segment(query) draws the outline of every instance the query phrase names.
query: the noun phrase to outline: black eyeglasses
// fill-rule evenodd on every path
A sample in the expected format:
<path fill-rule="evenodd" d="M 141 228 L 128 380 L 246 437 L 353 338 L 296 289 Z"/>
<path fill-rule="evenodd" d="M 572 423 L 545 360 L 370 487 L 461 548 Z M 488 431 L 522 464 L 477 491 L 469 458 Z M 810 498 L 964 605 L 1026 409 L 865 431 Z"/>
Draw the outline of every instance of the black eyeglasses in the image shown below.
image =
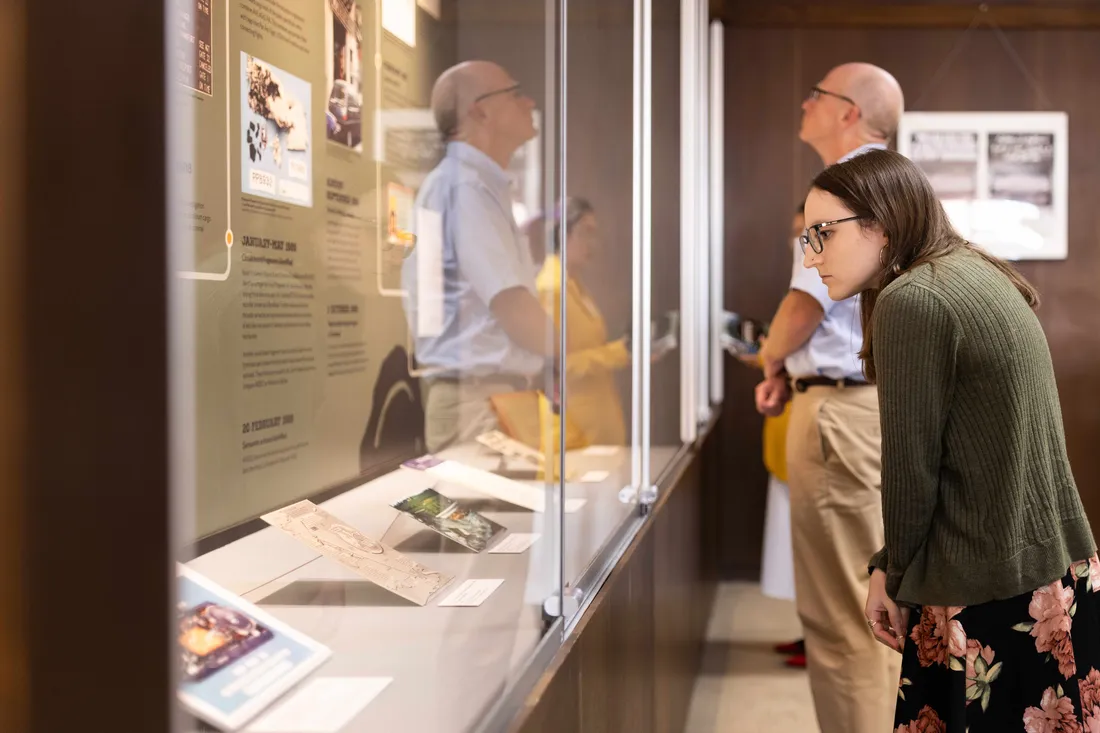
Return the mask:
<path fill-rule="evenodd" d="M 858 107 L 860 106 L 853 100 L 849 97 L 836 93 L 825 90 L 817 86 L 815 86 L 810 89 L 809 98 L 817 100 L 822 96 L 830 96 L 841 100 Z"/>
<path fill-rule="evenodd" d="M 821 237 L 821 230 L 841 223 L 863 219 L 865 217 L 853 216 L 842 219 L 824 222 L 811 226 L 799 238 L 802 253 L 805 254 L 807 245 L 817 254 L 823 253 L 823 241 Z"/>
<path fill-rule="evenodd" d="M 475 98 L 474 103 L 475 104 L 492 97 L 505 94 L 511 94 L 515 97 L 519 97 L 522 93 L 522 86 L 518 83 L 509 87 L 485 93 Z"/>

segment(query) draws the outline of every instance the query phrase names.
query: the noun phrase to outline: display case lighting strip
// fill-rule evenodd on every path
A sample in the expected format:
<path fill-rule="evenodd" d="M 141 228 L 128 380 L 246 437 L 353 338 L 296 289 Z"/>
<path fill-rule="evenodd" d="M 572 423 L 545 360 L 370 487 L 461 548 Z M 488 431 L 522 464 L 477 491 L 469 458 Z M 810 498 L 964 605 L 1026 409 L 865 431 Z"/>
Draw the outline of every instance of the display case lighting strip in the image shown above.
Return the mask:
<path fill-rule="evenodd" d="M 698 92 L 696 47 L 698 0 L 682 0 L 680 36 L 681 66 L 680 108 L 681 116 L 680 147 L 680 232 L 681 276 L 680 307 L 681 311 L 680 408 L 680 436 L 683 443 L 694 443 L 696 432 L 695 370 L 696 342 L 695 284 L 697 280 L 696 263 L 696 243 L 698 238 L 697 215 L 697 149 L 696 145 Z"/>
<path fill-rule="evenodd" d="M 724 300 L 724 135 L 724 26 L 718 19 L 710 23 L 710 43 L 709 144 L 710 148 L 709 175 L 710 214 L 709 228 L 711 314 L 710 343 L 711 367 L 710 399 L 714 405 L 721 404 L 724 398 L 724 352 L 720 345 L 723 328 Z"/>

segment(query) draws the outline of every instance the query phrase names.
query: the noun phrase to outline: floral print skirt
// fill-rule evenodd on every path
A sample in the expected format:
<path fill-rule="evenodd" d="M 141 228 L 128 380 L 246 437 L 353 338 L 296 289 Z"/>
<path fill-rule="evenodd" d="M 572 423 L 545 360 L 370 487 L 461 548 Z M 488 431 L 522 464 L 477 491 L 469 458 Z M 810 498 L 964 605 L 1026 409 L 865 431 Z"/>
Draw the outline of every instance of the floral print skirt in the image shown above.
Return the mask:
<path fill-rule="evenodd" d="M 1064 578 L 1021 596 L 968 607 L 924 607 L 911 610 L 899 684 L 894 733 L 1100 733 L 1100 562 L 1095 555 L 1090 559 L 1073 564 Z"/>

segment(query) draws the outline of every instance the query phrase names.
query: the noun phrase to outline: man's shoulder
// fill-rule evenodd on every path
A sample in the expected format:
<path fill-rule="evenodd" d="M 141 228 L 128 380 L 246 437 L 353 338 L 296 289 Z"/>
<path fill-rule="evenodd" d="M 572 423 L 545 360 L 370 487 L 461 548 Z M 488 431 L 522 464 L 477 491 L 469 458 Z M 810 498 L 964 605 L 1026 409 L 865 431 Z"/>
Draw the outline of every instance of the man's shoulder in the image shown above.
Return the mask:
<path fill-rule="evenodd" d="M 425 178 L 420 188 L 421 191 L 451 190 L 457 187 L 469 186 L 471 187 L 486 188 L 485 184 L 477 169 L 472 166 L 452 157 L 445 157 Z"/>

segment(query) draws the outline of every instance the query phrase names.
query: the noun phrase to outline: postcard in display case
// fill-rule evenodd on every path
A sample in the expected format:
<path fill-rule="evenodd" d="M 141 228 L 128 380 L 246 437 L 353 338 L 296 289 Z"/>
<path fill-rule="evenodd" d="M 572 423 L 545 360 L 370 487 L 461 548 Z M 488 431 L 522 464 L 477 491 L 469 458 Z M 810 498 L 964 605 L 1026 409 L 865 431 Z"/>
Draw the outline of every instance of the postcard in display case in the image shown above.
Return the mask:
<path fill-rule="evenodd" d="M 254 605 L 222 588 L 187 567 L 179 565 L 177 569 L 178 591 L 177 607 L 179 678 L 178 696 L 184 707 L 201 719 L 222 730 L 235 731 L 248 722 L 330 657 L 329 649 L 284 624 Z"/>
<path fill-rule="evenodd" d="M 306 500 L 263 516 L 264 521 L 280 529 L 329 558 L 349 568 L 368 580 L 422 607 L 440 590 L 446 586 L 453 578 L 421 565 L 388 546 L 367 536 L 310 502 Z"/>
<path fill-rule="evenodd" d="M 407 514 L 437 533 L 475 552 L 480 552 L 488 547 L 493 538 L 506 531 L 504 527 L 432 489 L 426 490 L 397 502 L 393 506 L 400 511 Z"/>

